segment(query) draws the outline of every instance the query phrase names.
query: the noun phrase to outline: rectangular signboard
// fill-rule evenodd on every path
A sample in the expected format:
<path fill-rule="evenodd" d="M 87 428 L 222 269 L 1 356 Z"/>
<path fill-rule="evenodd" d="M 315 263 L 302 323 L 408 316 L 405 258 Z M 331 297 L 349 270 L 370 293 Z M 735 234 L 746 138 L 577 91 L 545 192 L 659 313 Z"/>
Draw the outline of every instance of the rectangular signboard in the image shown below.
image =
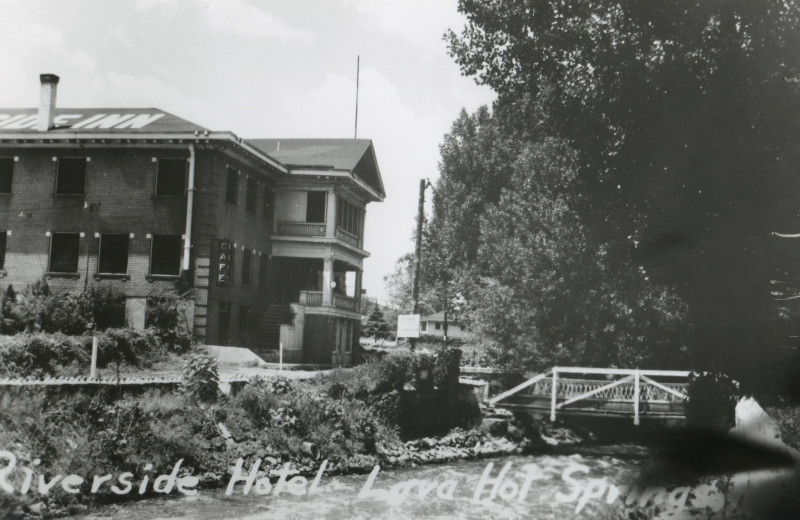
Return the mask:
<path fill-rule="evenodd" d="M 397 337 L 408 338 L 420 338 L 420 314 L 411 314 L 409 315 L 398 315 L 398 322 Z"/>
<path fill-rule="evenodd" d="M 234 250 L 233 243 L 227 240 L 217 240 L 216 269 L 216 286 L 225 286 L 232 281 L 233 254 Z"/>

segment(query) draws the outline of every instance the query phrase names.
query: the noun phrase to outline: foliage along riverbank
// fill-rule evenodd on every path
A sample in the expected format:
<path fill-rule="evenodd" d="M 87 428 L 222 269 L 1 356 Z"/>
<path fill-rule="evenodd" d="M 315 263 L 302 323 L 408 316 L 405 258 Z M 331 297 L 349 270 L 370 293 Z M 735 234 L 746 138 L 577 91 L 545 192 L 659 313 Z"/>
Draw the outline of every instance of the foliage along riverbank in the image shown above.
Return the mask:
<path fill-rule="evenodd" d="M 5 518 L 48 516 L 77 513 L 102 503 L 152 496 L 155 476 L 169 473 L 182 460 L 177 477 L 195 476 L 197 488 L 226 487 L 239 458 L 248 469 L 260 458 L 262 476 L 270 476 L 289 463 L 291 474 L 314 475 L 323 461 L 327 461 L 325 473 L 368 472 L 377 463 L 385 467 L 523 452 L 530 444 L 516 427 L 505 437 L 470 428 L 479 424 L 481 418 L 458 385 L 457 358 L 448 353 L 437 356 L 391 355 L 378 362 L 332 371 L 306 381 L 253 379 L 230 395 L 221 395 L 215 387 L 188 380 L 182 389 L 122 388 L 5 388 L 0 398 L 0 449 L 14 454 L 17 465 L 7 478 L 14 492 L 0 491 L 0 508 Z M 79 493 L 71 493 L 58 481 L 44 494 L 39 486 L 39 478 L 46 484 L 72 474 L 83 480 Z M 112 490 L 126 487 L 118 479 L 125 472 L 131 473 L 129 491 L 121 494 Z M 203 372 L 209 361 L 199 356 L 194 363 L 195 372 Z M 112 475 L 91 493 L 94 476 Z M 22 493 L 28 473 L 33 476 L 27 493 Z M 420 381 L 420 368 L 433 376 Z M 139 485 L 149 477 L 151 481 L 139 494 Z M 8 458 L 0 461 L 8 469 Z"/>

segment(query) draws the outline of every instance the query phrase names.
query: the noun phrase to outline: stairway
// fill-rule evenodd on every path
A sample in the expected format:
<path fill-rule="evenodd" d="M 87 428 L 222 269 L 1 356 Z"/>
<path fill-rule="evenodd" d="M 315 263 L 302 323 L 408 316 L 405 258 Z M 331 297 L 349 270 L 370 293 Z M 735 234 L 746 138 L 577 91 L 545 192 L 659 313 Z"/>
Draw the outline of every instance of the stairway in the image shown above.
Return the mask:
<path fill-rule="evenodd" d="M 280 327 L 285 317 L 289 312 L 291 306 L 280 304 L 270 304 L 262 317 L 252 343 L 251 350 L 267 362 L 277 361 L 280 338 Z"/>

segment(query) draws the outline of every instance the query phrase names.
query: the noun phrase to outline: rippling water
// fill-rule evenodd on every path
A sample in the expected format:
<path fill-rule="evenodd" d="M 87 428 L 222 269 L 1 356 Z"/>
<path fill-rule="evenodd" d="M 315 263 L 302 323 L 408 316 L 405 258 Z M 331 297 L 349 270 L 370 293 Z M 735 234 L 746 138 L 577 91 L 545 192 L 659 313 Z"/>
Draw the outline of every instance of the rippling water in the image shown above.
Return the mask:
<path fill-rule="evenodd" d="M 283 492 L 276 496 L 273 489 L 269 494 L 258 496 L 253 490 L 245 496 L 240 485 L 227 497 L 224 490 L 202 490 L 194 497 L 151 499 L 104 507 L 82 517 L 88 520 L 119 518 L 139 520 L 164 519 L 304 519 L 328 518 L 369 519 L 464 518 L 468 519 L 533 518 L 539 519 L 586 518 L 593 517 L 610 492 L 608 484 L 625 484 L 636 472 L 636 463 L 607 456 L 554 455 L 550 456 L 515 456 L 484 460 L 456 462 L 412 468 L 380 470 L 368 486 L 370 475 L 322 476 L 314 494 L 298 496 Z M 501 472 L 505 468 L 503 479 L 495 481 Z"/>

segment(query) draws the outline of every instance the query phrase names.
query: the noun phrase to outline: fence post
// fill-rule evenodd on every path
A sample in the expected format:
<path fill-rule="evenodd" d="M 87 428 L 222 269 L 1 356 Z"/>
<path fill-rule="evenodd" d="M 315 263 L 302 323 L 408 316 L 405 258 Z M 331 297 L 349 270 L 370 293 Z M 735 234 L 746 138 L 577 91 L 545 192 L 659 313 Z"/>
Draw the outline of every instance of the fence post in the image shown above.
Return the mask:
<path fill-rule="evenodd" d="M 639 411 L 640 389 L 640 378 L 639 369 L 636 369 L 634 374 L 635 378 L 634 399 L 634 425 L 640 425 L 639 416 Z"/>
<path fill-rule="evenodd" d="M 557 390 L 557 367 L 553 367 L 552 385 L 551 394 L 551 413 L 550 418 L 551 422 L 554 422 L 556 418 L 556 412 Z"/>
<path fill-rule="evenodd" d="M 98 352 L 98 340 L 97 336 L 93 336 L 92 341 L 92 351 L 91 360 L 90 375 L 90 379 L 95 379 L 96 377 L 97 358 Z"/>
<path fill-rule="evenodd" d="M 279 342 L 279 370 L 281 370 L 282 372 L 283 366 L 283 342 Z"/>

